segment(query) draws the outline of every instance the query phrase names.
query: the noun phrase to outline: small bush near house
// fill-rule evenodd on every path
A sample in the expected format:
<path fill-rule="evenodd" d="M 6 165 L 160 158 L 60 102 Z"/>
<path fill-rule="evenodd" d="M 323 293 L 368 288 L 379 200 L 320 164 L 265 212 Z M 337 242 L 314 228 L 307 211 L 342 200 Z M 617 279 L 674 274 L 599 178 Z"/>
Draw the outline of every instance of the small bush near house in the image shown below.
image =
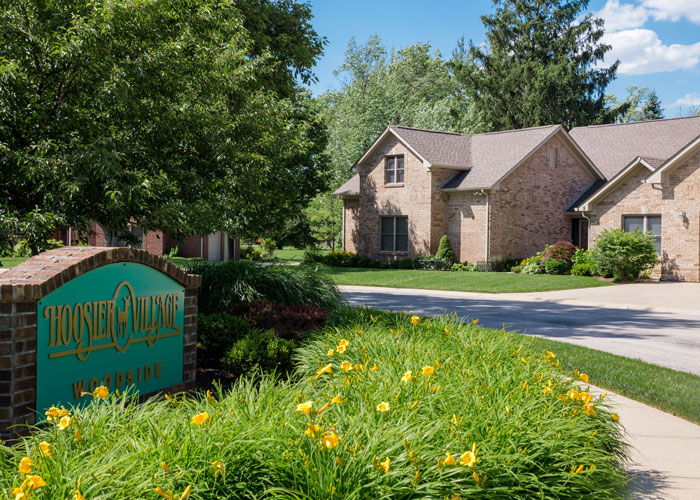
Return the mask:
<path fill-rule="evenodd" d="M 650 233 L 645 233 L 638 229 L 633 232 L 626 232 L 621 229 L 606 229 L 597 238 L 594 248 L 590 251 L 590 255 L 598 271 L 605 275 L 612 275 L 615 280 L 627 282 L 637 280 L 641 273 L 649 269 L 659 262 L 655 246 L 655 239 Z"/>
<path fill-rule="evenodd" d="M 571 274 L 577 276 L 591 276 L 595 274 L 595 265 L 590 255 L 586 250 L 579 248 L 576 251 L 571 260 L 572 264 Z"/>
<path fill-rule="evenodd" d="M 516 265 L 511 268 L 510 272 L 515 273 L 520 273 L 522 270 L 522 265 Z"/>
<path fill-rule="evenodd" d="M 249 334 L 251 330 L 251 325 L 242 318 L 225 313 L 216 313 L 214 314 L 201 314 L 198 316 L 197 333 L 197 361 L 204 366 L 218 366 L 222 357 L 234 344 L 238 340 Z"/>
<path fill-rule="evenodd" d="M 259 330 L 254 330 L 235 343 L 224 355 L 222 361 L 223 368 L 237 376 L 253 376 L 258 375 L 262 372 L 275 372 L 279 374 L 288 374 L 292 368 L 292 355 L 295 349 L 296 345 L 293 341 L 277 337 L 272 330 L 263 331 Z"/>
<path fill-rule="evenodd" d="M 449 261 L 450 263 L 454 263 L 456 259 L 454 251 L 451 245 L 450 239 L 447 235 L 443 235 L 440 240 L 439 244 L 438 249 L 435 255 L 436 259 L 445 260 Z"/>
<path fill-rule="evenodd" d="M 562 275 L 568 273 L 571 267 L 570 263 L 567 260 L 550 258 L 550 259 L 546 261 L 545 268 L 546 273 L 552 275 Z"/>
<path fill-rule="evenodd" d="M 477 270 L 477 266 L 476 265 L 471 263 L 466 262 L 464 263 L 454 263 L 451 269 L 452 271 L 463 272 L 473 272 Z"/>
<path fill-rule="evenodd" d="M 540 274 L 544 272 L 544 269 L 540 266 L 542 256 L 542 252 L 538 252 L 536 255 L 523 260 L 520 265 L 522 274 Z"/>
<path fill-rule="evenodd" d="M 313 306 L 302 304 L 287 306 L 264 301 L 255 301 L 240 306 L 239 311 L 243 318 L 254 327 L 261 330 L 273 330 L 278 337 L 289 339 L 296 339 L 299 333 L 305 332 L 319 328 L 325 323 L 328 314 Z"/>
<path fill-rule="evenodd" d="M 540 266 L 546 266 L 547 261 L 551 259 L 564 260 L 570 263 L 572 258 L 578 248 L 571 243 L 566 241 L 560 241 L 546 247 L 540 262 Z"/>
<path fill-rule="evenodd" d="M 440 270 L 442 271 L 451 269 L 453 263 L 449 260 L 436 258 L 438 256 L 428 255 L 418 257 L 417 262 L 418 268 L 424 270 Z"/>
<path fill-rule="evenodd" d="M 274 253 L 277 249 L 277 244 L 273 239 L 269 238 L 262 238 L 261 241 L 261 248 L 264 254 L 268 257 L 273 257 Z"/>
<path fill-rule="evenodd" d="M 311 267 L 301 266 L 272 265 L 266 267 L 243 261 L 230 261 L 222 263 L 199 262 L 187 268 L 188 273 L 198 274 L 202 275 L 202 284 L 199 291 L 199 309 L 201 313 L 227 312 L 243 303 L 261 300 L 287 305 L 307 304 L 329 312 L 340 306 L 341 296 L 331 279 Z"/>

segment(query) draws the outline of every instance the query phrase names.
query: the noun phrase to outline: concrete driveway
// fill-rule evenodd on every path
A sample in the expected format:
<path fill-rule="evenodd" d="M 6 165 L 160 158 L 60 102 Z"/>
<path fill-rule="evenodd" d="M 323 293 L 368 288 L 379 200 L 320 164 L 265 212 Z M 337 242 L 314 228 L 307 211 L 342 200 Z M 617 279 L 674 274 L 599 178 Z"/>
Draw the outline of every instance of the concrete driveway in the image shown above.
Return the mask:
<path fill-rule="evenodd" d="M 395 311 L 407 310 L 425 316 L 456 312 L 459 316 L 472 319 L 478 318 L 480 325 L 492 328 L 502 328 L 554 339 L 597 349 L 667 367 L 700 375 L 700 284 L 663 282 L 625 285 L 598 288 L 522 294 L 485 294 L 390 288 L 339 286 L 348 304 Z"/>

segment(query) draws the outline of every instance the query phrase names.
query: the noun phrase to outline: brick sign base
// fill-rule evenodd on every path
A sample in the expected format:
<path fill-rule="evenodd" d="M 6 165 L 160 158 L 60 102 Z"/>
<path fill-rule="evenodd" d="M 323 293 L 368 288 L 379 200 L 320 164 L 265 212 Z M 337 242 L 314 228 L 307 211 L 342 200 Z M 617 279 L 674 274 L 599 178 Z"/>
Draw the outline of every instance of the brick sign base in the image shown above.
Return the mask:
<path fill-rule="evenodd" d="M 179 283 L 185 291 L 183 342 L 183 383 L 162 390 L 169 392 L 178 392 L 194 388 L 196 371 L 196 355 L 197 289 L 202 281 L 200 276 L 187 274 L 181 269 L 157 256 L 141 250 L 125 248 L 85 247 L 66 247 L 48 251 L 34 257 L 15 267 L 0 273 L 0 438 L 8 438 L 20 432 L 24 424 L 34 424 L 36 415 L 37 361 L 37 307 L 40 300 L 63 285 L 78 277 L 103 266 L 123 262 L 137 263 L 156 269 Z"/>

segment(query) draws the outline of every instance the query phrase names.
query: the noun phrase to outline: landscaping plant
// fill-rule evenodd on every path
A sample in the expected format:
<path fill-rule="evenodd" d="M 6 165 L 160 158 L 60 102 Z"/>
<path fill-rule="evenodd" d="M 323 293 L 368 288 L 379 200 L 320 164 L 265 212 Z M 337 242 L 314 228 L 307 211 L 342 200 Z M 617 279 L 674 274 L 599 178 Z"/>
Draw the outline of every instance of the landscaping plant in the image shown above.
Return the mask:
<path fill-rule="evenodd" d="M 262 266 L 247 262 L 230 261 L 222 263 L 199 262 L 188 268 L 186 272 L 201 275 L 202 281 L 198 298 L 199 312 L 207 313 L 227 311 L 243 303 L 258 300 L 265 300 L 285 305 L 306 304 L 328 311 L 337 308 L 341 302 L 340 294 L 331 279 L 309 267 L 301 266 L 295 267 L 283 265 Z"/>
<path fill-rule="evenodd" d="M 573 257 L 577 249 L 577 247 L 571 243 L 566 241 L 560 241 L 547 246 L 542 256 L 540 263 L 541 267 L 545 267 L 547 262 L 551 259 L 564 260 L 571 266 L 572 257 Z"/>
<path fill-rule="evenodd" d="M 292 355 L 295 349 L 296 345 L 293 341 L 276 337 L 274 330 L 252 330 L 249 334 L 238 341 L 224 354 L 221 365 L 226 371 L 236 376 L 257 376 L 263 373 L 276 373 L 282 375 L 288 374 L 292 369 Z"/>
<path fill-rule="evenodd" d="M 251 325 L 242 318 L 225 313 L 215 313 L 213 314 L 199 314 L 197 324 L 197 363 L 201 366 L 212 366 L 217 367 L 224 354 L 233 346 L 235 342 L 246 336 L 251 330 Z"/>
<path fill-rule="evenodd" d="M 627 282 L 637 280 L 642 272 L 650 269 L 659 262 L 655 245 L 655 238 L 649 233 L 645 233 L 638 229 L 633 232 L 626 232 L 621 229 L 606 229 L 598 237 L 593 248 L 589 253 L 598 271 L 605 276 L 613 276 L 615 280 Z"/>
<path fill-rule="evenodd" d="M 551 258 L 546 261 L 544 268 L 547 274 L 554 275 L 560 275 L 567 274 L 571 267 L 570 263 L 564 259 L 559 259 Z"/>
<path fill-rule="evenodd" d="M 278 337 L 289 339 L 296 339 L 300 333 L 320 328 L 324 324 L 328 314 L 320 309 L 306 304 L 288 305 L 277 304 L 265 301 L 256 301 L 243 304 L 236 311 L 255 328 L 263 330 L 273 330 Z"/>
<path fill-rule="evenodd" d="M 17 487 L 31 492 L 33 500 L 74 498 L 279 499 L 462 499 L 619 498 L 624 481 L 622 466 L 625 450 L 616 416 L 608 410 L 605 399 L 588 394 L 585 374 L 572 381 L 558 367 L 556 353 L 534 350 L 522 336 L 479 328 L 476 320 L 463 324 L 446 317 L 433 319 L 342 309 L 333 324 L 297 352 L 297 377 L 286 382 L 266 375 L 239 379 L 230 392 L 136 402 L 131 396 L 108 394 L 106 389 L 95 390 L 87 408 L 48 411 L 50 421 L 37 427 L 17 444 L 0 448 L 0 490 L 6 495 Z M 284 342 L 269 332 L 262 343 L 260 335 L 252 336 L 249 350 L 262 349 L 277 363 L 284 363 Z M 231 361 L 244 365 L 246 352 L 229 352 Z"/>
<path fill-rule="evenodd" d="M 436 259 L 445 260 L 449 261 L 453 264 L 456 260 L 454 251 L 452 248 L 450 240 L 447 235 L 443 235 L 440 240 L 439 244 L 438 249 L 435 255 Z"/>

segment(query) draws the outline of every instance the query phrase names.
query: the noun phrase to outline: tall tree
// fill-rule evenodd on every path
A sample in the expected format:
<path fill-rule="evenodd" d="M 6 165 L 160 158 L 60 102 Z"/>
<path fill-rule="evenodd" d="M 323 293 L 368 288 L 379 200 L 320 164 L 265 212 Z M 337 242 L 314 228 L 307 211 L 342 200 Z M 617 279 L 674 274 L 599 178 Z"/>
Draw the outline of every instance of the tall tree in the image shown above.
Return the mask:
<path fill-rule="evenodd" d="M 123 231 L 132 219 L 146 231 L 161 230 L 177 238 L 221 229 L 240 235 L 277 223 L 286 212 L 298 210 L 325 185 L 325 129 L 309 96 L 298 93 L 296 79 L 308 80 L 323 43 L 308 23 L 309 8 L 292 1 L 166 0 L 19 0 L 0 3 L 0 240 L 9 236 L 30 238 L 35 251 L 54 226 L 74 226 L 85 232 L 90 220 Z M 264 10 L 263 20 L 246 18 Z"/>
<path fill-rule="evenodd" d="M 611 49 L 601 41 L 603 34 L 603 21 L 586 12 L 589 0 L 493 0 L 497 10 L 493 15 L 481 17 L 486 29 L 486 46 L 460 43 L 451 60 L 451 65 L 466 95 L 471 98 L 487 129 L 492 130 L 514 129 L 551 124 L 562 124 L 568 128 L 584 125 L 612 122 L 621 110 L 605 107 L 605 88 L 615 78 L 619 61 L 607 67 L 601 67 L 605 54 Z"/>
<path fill-rule="evenodd" d="M 649 94 L 647 98 L 646 102 L 642 110 L 642 115 L 644 120 L 655 120 L 664 118 L 660 100 L 653 89 Z"/>

